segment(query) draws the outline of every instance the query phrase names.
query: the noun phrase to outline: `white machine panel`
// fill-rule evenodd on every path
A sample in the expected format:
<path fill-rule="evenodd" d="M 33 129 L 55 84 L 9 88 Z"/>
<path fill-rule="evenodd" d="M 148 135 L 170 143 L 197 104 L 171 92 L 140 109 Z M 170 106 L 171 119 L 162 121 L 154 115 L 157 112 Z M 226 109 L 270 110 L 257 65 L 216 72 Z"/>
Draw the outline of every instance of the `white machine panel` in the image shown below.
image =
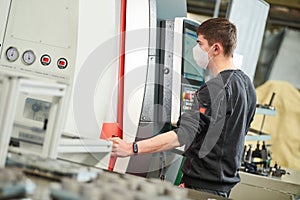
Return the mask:
<path fill-rule="evenodd" d="M 0 156 L 0 167 L 3 167 L 4 165 L 5 160 L 7 152 L 9 137 L 7 134 L 5 134 L 3 130 L 4 130 L 5 116 L 6 105 L 8 100 L 8 94 L 10 90 L 9 85 L 9 81 L 8 77 L 2 76 L 0 74 Z"/>
<path fill-rule="evenodd" d="M 5 82 L 7 81 L 5 77 L 0 76 L 0 128 L 1 130 L 1 126 L 3 119 L 4 109 L 6 101 L 6 97 L 5 93 L 7 93 L 3 90 L 5 90 Z"/>
<path fill-rule="evenodd" d="M 71 83 L 74 73 L 77 42 L 78 7 L 78 1 L 60 0 L 49 1 L 45 0 L 12 0 L 10 8 L 7 22 L 0 21 L 1 24 L 7 24 L 3 40 L 0 64 L 2 71 L 10 71 L 22 75 L 26 75 L 30 77 L 41 77 L 54 80 L 65 83 Z M 0 34 L 0 38 L 3 31 L 3 27 L 1 27 Z"/>
<path fill-rule="evenodd" d="M 228 19 L 236 25 L 237 29 L 238 38 L 236 52 L 237 53 L 243 56 L 243 64 L 242 69 L 252 80 L 254 77 L 257 63 L 264 34 L 267 19 L 269 11 L 269 4 L 262 0 L 244 0 L 246 1 L 232 0 Z"/>
<path fill-rule="evenodd" d="M 103 123 L 115 123 L 117 114 L 117 97 L 119 61 L 119 35 L 118 35 L 120 24 L 120 1 L 109 1 L 89 0 L 89 1 L 79 1 L 79 17 L 78 48 L 77 53 L 74 86 L 72 90 L 72 97 L 68 107 L 68 114 L 63 133 L 67 135 L 72 135 L 88 138 L 99 139 L 102 126 Z"/>
<path fill-rule="evenodd" d="M 139 119 L 141 114 L 143 98 L 144 97 L 145 85 L 147 74 L 148 49 L 149 37 L 149 4 L 148 0 L 131 0 L 127 1 L 126 22 L 126 45 L 125 50 L 126 56 L 125 60 L 124 95 L 123 132 L 123 139 L 127 142 L 133 142 L 136 136 L 139 123 Z M 127 157 L 125 158 L 118 158 L 115 165 L 114 171 L 125 173 L 130 159 L 131 158 Z M 139 77 L 135 77 L 137 73 Z"/>

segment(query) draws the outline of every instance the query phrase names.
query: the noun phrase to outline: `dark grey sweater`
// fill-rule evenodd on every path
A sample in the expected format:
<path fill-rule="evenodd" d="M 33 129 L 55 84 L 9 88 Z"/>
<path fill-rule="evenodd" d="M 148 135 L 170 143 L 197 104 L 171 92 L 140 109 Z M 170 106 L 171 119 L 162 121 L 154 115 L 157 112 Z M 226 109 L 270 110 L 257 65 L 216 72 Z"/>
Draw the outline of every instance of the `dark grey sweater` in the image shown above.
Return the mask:
<path fill-rule="evenodd" d="M 186 159 L 182 170 L 184 175 L 182 181 L 189 185 L 206 189 L 227 192 L 237 183 L 240 181 L 238 170 L 241 164 L 242 155 L 244 146 L 244 139 L 254 115 L 256 106 L 256 96 L 254 87 L 250 79 L 240 70 L 225 70 L 220 73 L 214 78 L 205 83 L 195 94 L 193 109 L 190 111 L 182 114 L 177 124 L 177 129 L 173 130 L 177 133 L 180 144 L 185 146 L 185 154 Z"/>

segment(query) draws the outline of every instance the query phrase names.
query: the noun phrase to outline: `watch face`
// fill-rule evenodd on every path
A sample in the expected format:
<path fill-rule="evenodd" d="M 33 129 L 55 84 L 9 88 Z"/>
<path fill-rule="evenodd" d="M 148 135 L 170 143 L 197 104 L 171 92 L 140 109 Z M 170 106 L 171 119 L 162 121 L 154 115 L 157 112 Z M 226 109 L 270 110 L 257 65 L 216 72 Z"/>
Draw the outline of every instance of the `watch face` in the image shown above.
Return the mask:
<path fill-rule="evenodd" d="M 136 142 L 134 142 L 133 145 L 133 151 L 136 155 L 138 152 L 138 147 Z"/>

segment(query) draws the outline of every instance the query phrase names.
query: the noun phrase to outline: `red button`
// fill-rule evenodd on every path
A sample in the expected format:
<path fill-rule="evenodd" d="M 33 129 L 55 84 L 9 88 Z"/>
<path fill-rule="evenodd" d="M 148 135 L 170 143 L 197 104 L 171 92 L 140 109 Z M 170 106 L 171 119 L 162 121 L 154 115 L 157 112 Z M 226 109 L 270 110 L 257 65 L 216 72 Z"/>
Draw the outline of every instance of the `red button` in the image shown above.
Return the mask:
<path fill-rule="evenodd" d="M 48 57 L 44 57 L 43 60 L 43 62 L 48 63 L 49 62 L 49 58 Z"/>
<path fill-rule="evenodd" d="M 66 59 L 64 58 L 60 58 L 57 63 L 59 69 L 65 69 L 66 68 L 68 63 Z"/>
<path fill-rule="evenodd" d="M 184 99 L 191 100 L 192 100 L 192 94 L 190 93 L 185 93 Z"/>
<path fill-rule="evenodd" d="M 41 58 L 41 61 L 40 61 L 42 65 L 49 65 L 51 63 L 51 59 L 50 56 L 45 54 L 45 56 L 44 54 Z"/>

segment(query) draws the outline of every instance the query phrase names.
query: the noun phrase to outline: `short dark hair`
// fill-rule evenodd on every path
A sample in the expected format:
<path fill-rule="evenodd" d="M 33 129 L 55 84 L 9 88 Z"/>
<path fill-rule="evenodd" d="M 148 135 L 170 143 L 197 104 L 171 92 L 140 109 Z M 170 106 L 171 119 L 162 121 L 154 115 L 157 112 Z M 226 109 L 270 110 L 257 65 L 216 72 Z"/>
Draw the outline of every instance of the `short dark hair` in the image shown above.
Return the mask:
<path fill-rule="evenodd" d="M 199 35 L 203 35 L 204 37 L 208 42 L 210 46 L 214 43 L 218 42 L 223 46 L 224 50 L 224 55 L 227 56 L 232 56 L 236 47 L 237 41 L 237 33 L 236 26 L 229 21 L 228 19 L 222 18 L 212 18 L 210 19 L 205 21 L 198 27 L 197 34 Z"/>

